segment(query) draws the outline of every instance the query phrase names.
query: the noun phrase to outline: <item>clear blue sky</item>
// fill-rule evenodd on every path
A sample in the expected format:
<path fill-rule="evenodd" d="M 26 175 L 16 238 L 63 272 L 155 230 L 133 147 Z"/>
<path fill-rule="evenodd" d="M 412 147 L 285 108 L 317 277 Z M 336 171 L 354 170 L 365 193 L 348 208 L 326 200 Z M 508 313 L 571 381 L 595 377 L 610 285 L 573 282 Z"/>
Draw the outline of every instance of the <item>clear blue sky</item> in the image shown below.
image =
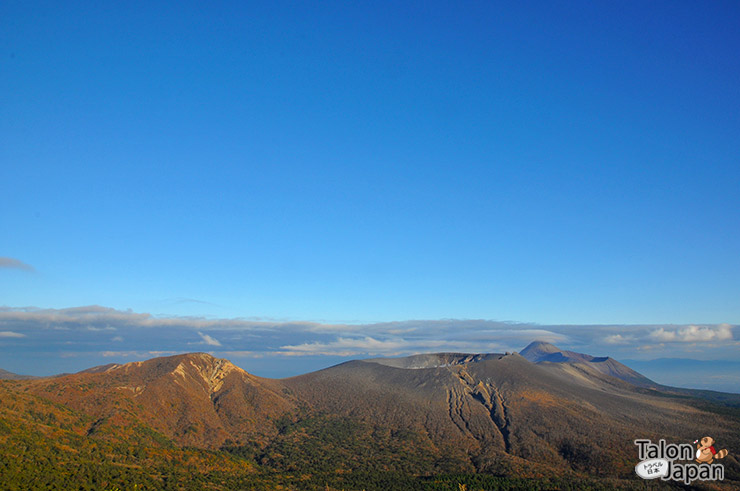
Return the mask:
<path fill-rule="evenodd" d="M 3 1 L 0 10 L 0 256 L 8 258 L 0 269 L 0 305 L 63 308 L 92 304 L 157 314 L 353 322 L 448 318 L 510 320 L 543 323 L 740 323 L 740 3 L 736 2 L 191 2 L 61 2 Z"/>

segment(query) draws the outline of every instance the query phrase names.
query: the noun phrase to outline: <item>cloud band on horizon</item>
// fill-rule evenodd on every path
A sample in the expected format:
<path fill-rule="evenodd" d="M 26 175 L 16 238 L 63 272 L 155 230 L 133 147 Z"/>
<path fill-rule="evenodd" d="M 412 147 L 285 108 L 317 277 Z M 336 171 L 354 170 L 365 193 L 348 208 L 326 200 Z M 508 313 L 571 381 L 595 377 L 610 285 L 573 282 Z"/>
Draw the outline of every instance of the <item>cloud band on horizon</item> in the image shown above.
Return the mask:
<path fill-rule="evenodd" d="M 25 349 L 63 352 L 68 356 L 75 352 L 128 356 L 134 353 L 168 353 L 193 351 L 193 345 L 206 346 L 215 352 L 231 353 L 246 358 L 281 357 L 332 357 L 395 356 L 437 351 L 482 352 L 518 351 L 535 339 L 550 342 L 565 349 L 608 355 L 650 353 L 654 355 L 671 356 L 696 350 L 710 350 L 731 358 L 737 357 L 740 345 L 733 337 L 733 325 L 544 325 L 486 320 L 416 320 L 370 324 L 324 324 L 313 322 L 272 322 L 241 319 L 209 319 L 198 317 L 160 316 L 99 306 L 88 306 L 62 309 L 18 308 L 0 307 L 0 346 L 16 343 Z"/>

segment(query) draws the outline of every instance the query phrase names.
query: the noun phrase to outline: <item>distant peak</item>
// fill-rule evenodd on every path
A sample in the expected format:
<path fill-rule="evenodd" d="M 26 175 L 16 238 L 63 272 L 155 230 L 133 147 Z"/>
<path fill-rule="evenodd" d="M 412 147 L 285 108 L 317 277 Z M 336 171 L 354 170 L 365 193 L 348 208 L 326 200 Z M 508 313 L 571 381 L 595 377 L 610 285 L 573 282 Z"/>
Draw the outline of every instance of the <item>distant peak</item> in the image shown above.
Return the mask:
<path fill-rule="evenodd" d="M 562 350 L 551 344 L 543 341 L 538 340 L 531 343 L 519 353 L 524 358 L 532 362 L 537 363 L 541 361 L 563 361 L 564 353 Z"/>
<path fill-rule="evenodd" d="M 536 350 L 542 352 L 552 353 L 561 351 L 559 348 L 552 344 L 541 340 L 532 341 L 528 346 L 523 349 L 521 353 L 524 353 L 529 351 Z"/>

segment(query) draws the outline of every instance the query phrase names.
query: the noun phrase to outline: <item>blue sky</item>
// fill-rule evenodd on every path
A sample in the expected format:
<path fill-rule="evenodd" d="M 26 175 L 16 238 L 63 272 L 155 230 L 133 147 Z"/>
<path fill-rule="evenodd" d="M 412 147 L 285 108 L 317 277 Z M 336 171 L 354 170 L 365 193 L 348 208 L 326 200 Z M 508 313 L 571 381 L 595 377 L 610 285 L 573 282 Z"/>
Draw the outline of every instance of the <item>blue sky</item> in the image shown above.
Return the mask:
<path fill-rule="evenodd" d="M 738 2 L 329 2 L 111 3 L 8 2 L 0 4 L 0 257 L 0 304 L 10 308 L 64 309 L 91 305 L 163 316 L 359 324 L 425 319 L 481 319 L 555 325 L 734 325 L 740 323 L 740 122 Z"/>

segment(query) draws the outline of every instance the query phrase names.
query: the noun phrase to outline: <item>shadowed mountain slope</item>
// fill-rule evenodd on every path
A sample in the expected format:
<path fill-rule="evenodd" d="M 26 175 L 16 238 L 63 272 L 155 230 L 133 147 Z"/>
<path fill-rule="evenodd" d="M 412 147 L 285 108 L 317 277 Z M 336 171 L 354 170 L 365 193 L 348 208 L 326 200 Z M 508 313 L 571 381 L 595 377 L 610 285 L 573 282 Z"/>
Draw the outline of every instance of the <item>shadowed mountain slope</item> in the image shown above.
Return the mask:
<path fill-rule="evenodd" d="M 614 359 L 609 357 L 596 357 L 586 354 L 569 351 L 561 350 L 552 344 L 541 341 L 536 341 L 531 343 L 519 353 L 521 356 L 534 363 L 571 363 L 587 365 L 601 373 L 615 377 L 635 385 L 643 387 L 658 387 L 656 383 Z"/>
<path fill-rule="evenodd" d="M 610 357 L 595 357 L 591 355 L 562 350 L 549 343 L 535 340 L 519 353 L 530 361 L 555 371 L 569 371 L 573 373 L 576 365 L 581 372 L 592 372 L 590 376 L 595 376 L 594 371 L 617 378 L 639 387 L 654 389 L 662 393 L 696 398 L 734 407 L 740 407 L 740 394 L 698 389 L 681 388 L 659 384 L 614 359 Z"/>

